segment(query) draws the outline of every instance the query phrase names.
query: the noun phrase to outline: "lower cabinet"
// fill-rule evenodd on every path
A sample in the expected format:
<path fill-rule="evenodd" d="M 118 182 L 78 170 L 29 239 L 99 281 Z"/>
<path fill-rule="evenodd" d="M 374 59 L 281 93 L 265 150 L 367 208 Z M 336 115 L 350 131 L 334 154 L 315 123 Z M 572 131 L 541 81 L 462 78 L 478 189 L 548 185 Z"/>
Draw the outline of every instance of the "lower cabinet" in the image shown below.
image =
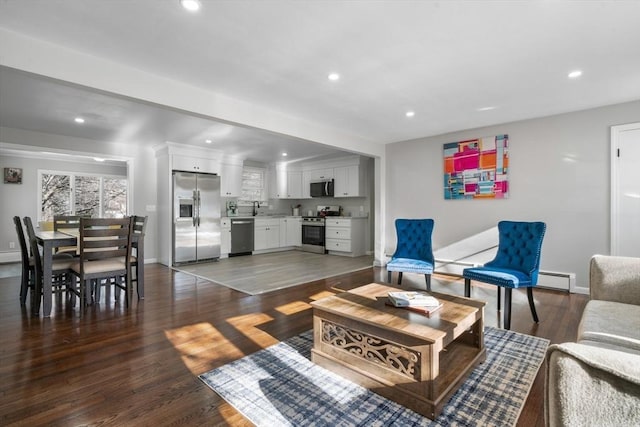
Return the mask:
<path fill-rule="evenodd" d="M 227 217 L 222 217 L 221 220 L 221 256 L 225 256 L 229 254 L 230 250 L 231 242 L 231 230 L 230 219 Z"/>
<path fill-rule="evenodd" d="M 365 228 L 367 223 L 366 218 L 339 218 L 337 219 L 327 219 L 325 231 L 325 246 L 330 254 L 348 256 L 352 257 L 361 256 L 366 254 L 365 243 Z"/>
<path fill-rule="evenodd" d="M 270 219 L 255 219 L 254 232 L 254 250 L 256 251 L 275 248 L 280 248 L 280 218 L 272 218 Z"/>
<path fill-rule="evenodd" d="M 286 217 L 280 219 L 280 247 L 297 247 L 301 246 L 302 242 L 302 217 Z"/>

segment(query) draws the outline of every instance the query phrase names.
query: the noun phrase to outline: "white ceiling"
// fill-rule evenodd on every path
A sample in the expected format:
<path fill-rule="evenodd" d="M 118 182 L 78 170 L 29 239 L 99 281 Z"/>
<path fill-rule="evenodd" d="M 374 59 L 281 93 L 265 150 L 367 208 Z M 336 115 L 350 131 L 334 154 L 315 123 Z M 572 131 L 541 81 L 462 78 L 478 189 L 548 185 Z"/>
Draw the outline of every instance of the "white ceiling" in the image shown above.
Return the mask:
<path fill-rule="evenodd" d="M 349 133 L 380 144 L 640 99 L 640 24 L 640 1 L 333 1 L 329 0 L 283 1 L 204 1 L 201 11 L 195 14 L 184 11 L 177 0 L 141 0 L 119 1 L 91 0 L 0 0 L 0 27 L 205 89 Z M 103 141 L 166 141 L 201 144 L 203 139 L 212 136 L 216 147 L 259 161 L 279 160 L 280 150 L 300 150 L 291 156 L 328 155 L 335 150 L 318 144 L 309 145 L 291 137 L 240 127 L 93 91 L 0 68 L 0 125 L 77 136 Z M 71 123 L 68 118 L 81 113 L 89 119 L 83 128 Z M 584 72 L 581 78 L 569 80 L 566 75 L 577 68 Z M 331 72 L 341 73 L 341 80 L 331 83 L 326 77 Z M 416 111 L 413 119 L 405 116 L 407 110 Z"/>

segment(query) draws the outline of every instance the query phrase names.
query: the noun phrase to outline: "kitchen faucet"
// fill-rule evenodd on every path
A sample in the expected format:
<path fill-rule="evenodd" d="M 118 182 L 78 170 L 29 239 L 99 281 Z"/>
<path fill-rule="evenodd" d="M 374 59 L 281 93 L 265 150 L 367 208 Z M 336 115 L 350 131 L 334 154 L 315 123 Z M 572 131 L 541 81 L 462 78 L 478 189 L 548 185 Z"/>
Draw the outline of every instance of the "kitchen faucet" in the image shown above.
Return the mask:
<path fill-rule="evenodd" d="M 253 201 L 253 216 L 256 216 L 258 213 L 257 209 L 260 208 L 260 202 L 258 201 Z"/>

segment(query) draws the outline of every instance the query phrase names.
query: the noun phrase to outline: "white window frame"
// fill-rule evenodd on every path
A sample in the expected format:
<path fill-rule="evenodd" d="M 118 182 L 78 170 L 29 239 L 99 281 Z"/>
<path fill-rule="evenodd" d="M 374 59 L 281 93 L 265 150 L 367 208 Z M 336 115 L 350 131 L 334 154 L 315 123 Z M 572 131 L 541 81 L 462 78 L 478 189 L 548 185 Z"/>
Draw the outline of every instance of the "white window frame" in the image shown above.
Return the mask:
<path fill-rule="evenodd" d="M 77 172 L 52 170 L 37 169 L 37 220 L 42 222 L 42 175 L 45 174 L 60 175 L 69 176 L 70 180 L 70 207 L 73 215 L 75 211 L 75 180 L 76 176 L 94 177 L 100 178 L 100 186 L 99 203 L 101 215 L 102 217 L 103 201 L 103 190 L 104 178 L 119 179 L 124 179 L 127 183 L 127 216 L 131 210 L 131 200 L 130 196 L 131 188 L 130 181 L 127 176 L 111 174 L 101 174 L 82 172 Z"/>
<path fill-rule="evenodd" d="M 262 185 L 260 189 L 261 191 L 261 200 L 259 200 L 261 206 L 268 206 L 268 193 L 267 172 L 266 168 L 251 166 L 243 166 L 243 176 L 245 170 L 248 171 L 260 173 L 261 177 Z M 240 196 L 237 202 L 239 206 L 253 206 L 253 200 L 246 200 L 241 198 L 242 196 Z M 242 180 L 241 195 L 242 195 L 242 189 L 244 189 L 244 179 Z"/>

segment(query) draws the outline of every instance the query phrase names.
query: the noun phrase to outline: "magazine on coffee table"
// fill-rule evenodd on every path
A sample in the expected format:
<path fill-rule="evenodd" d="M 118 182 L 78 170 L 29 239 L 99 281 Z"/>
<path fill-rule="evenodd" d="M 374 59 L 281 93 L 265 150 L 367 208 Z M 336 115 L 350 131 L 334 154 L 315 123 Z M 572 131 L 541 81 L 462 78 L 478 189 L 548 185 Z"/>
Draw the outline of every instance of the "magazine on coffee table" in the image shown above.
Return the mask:
<path fill-rule="evenodd" d="M 386 304 L 397 308 L 401 308 L 417 312 L 430 317 L 431 314 L 441 308 L 443 304 L 434 297 L 425 293 L 410 291 L 404 292 L 389 292 Z"/>
<path fill-rule="evenodd" d="M 402 292 L 388 292 L 388 297 L 396 307 L 436 307 L 440 305 L 440 303 L 436 298 L 429 294 L 415 291 L 406 291 Z"/>

